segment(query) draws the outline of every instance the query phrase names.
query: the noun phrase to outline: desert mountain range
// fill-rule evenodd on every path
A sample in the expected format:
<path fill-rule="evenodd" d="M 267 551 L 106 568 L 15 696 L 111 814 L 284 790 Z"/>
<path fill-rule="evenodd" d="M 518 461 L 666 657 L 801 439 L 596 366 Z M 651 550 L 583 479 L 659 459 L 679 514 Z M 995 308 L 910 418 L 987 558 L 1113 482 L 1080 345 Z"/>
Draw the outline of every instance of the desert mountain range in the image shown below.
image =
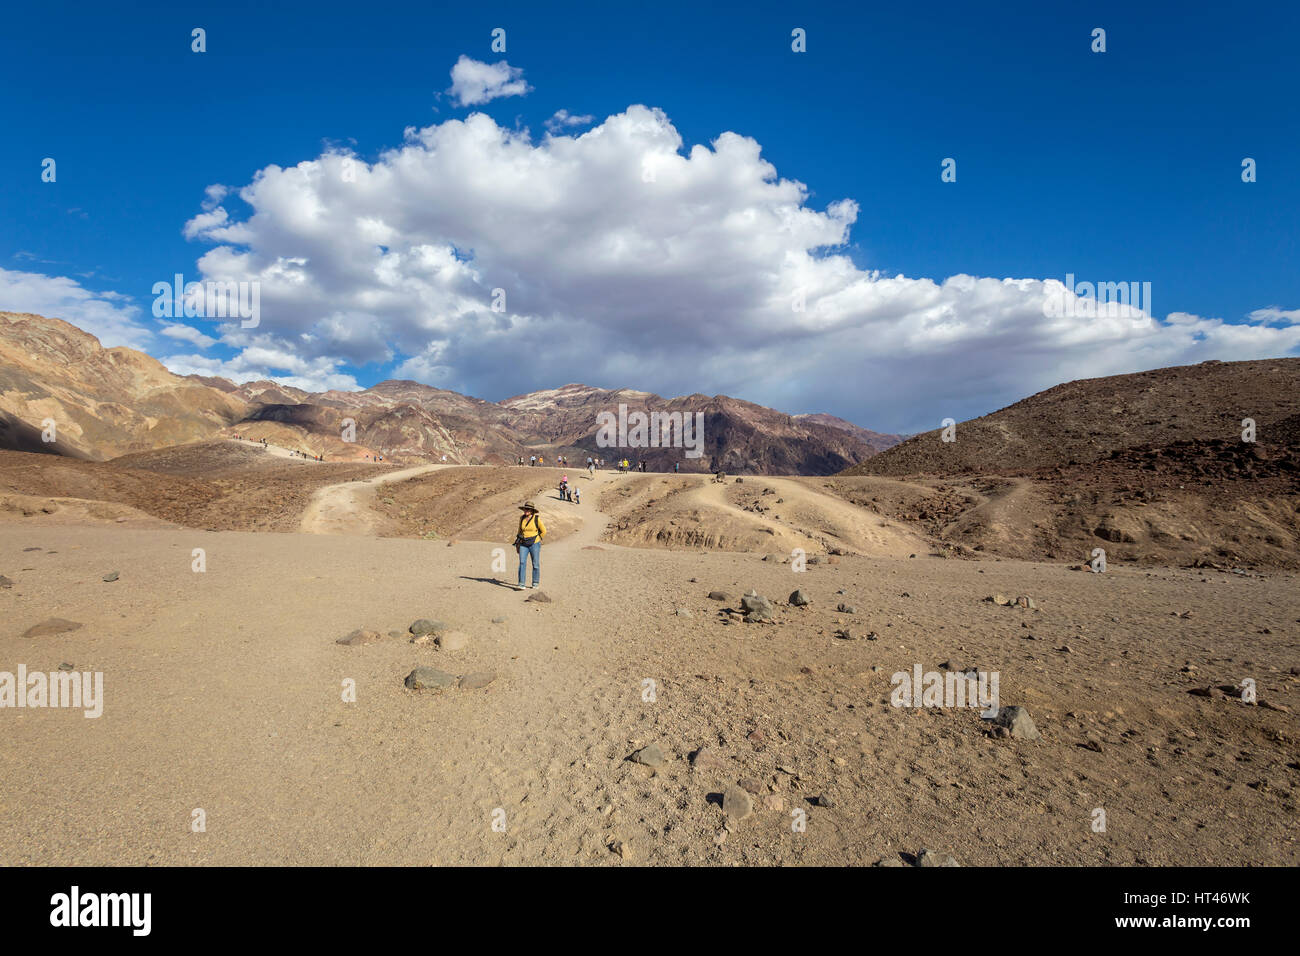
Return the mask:
<path fill-rule="evenodd" d="M 597 414 L 626 405 L 629 411 L 688 412 L 704 414 L 703 455 L 687 459 L 680 448 L 634 449 L 623 454 L 646 461 L 651 470 L 668 470 L 678 461 L 687 472 L 724 470 L 776 474 L 833 474 L 899 442 L 902 436 L 877 433 L 829 415 L 790 415 L 728 396 L 693 395 L 669 399 L 632 389 L 607 390 L 579 384 L 521 395 L 496 403 L 409 381 L 385 381 L 365 390 L 312 393 L 266 380 L 239 385 L 219 377 L 175 375 L 150 356 L 125 347 L 105 349 L 93 336 L 62 320 L 0 311 L 0 448 L 61 453 L 73 457 L 103 460 L 184 443 L 239 434 L 333 460 L 363 460 L 378 453 L 393 461 L 446 459 L 457 464 L 499 464 L 531 455 L 616 458 L 617 449 L 601 450 L 597 443 Z M 41 441 L 42 421 L 54 419 L 59 439 L 54 445 Z M 355 423 L 355 443 L 341 439 L 348 419 Z"/>

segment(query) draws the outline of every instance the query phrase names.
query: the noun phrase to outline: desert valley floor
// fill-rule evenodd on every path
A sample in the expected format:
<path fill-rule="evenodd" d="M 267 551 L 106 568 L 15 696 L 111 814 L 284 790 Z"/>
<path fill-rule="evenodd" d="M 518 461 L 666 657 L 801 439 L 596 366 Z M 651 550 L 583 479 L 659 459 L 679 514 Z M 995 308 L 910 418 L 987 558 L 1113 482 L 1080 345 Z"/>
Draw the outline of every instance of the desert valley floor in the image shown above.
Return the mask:
<path fill-rule="evenodd" d="M 0 670 L 55 671 L 63 664 L 104 674 L 104 715 L 92 720 L 71 709 L 0 712 L 0 864 L 865 864 L 908 862 L 924 847 L 970 865 L 1297 865 L 1300 590 L 1295 572 L 1116 564 L 1100 575 L 1074 569 L 1085 555 L 1049 562 L 944 555 L 908 528 L 828 495 L 819 479 L 745 478 L 789 514 L 753 545 L 754 513 L 704 476 L 582 474 L 582 505 L 557 500 L 552 469 L 328 465 L 284 460 L 272 507 L 235 487 L 221 505 L 185 527 L 124 503 L 53 488 L 5 495 L 0 520 Z M 999 671 L 1001 703 L 1027 707 L 1042 739 L 997 738 L 976 710 L 891 707 L 891 674 L 923 668 Z M 543 550 L 542 603 L 514 590 L 515 557 L 496 570 L 493 551 L 511 540 L 516 503 L 534 496 L 553 532 Z M 717 519 L 709 540 L 678 540 L 676 518 L 658 514 L 650 541 L 621 508 L 661 509 L 671 499 L 680 513 Z M 486 686 L 409 691 L 403 681 L 415 666 L 494 677 Z M 432 618 L 469 638 L 460 651 L 410 642 L 409 625 Z M 732 610 L 751 587 L 775 604 L 773 623 L 744 623 Z M 835 556 L 799 530 L 812 512 L 854 546 Z M 737 785 L 753 795 L 751 815 L 726 820 L 719 795 Z M 1207 688 L 1255 680 L 1259 703 L 1247 702 Z M 83 625 L 65 633 L 25 636 L 50 617 Z M 820 560 L 796 574 L 788 558 L 801 545 Z M 657 768 L 628 758 L 651 744 L 663 751 Z M 1032 597 L 1035 609 L 989 602 L 997 594 Z M 376 643 L 337 644 L 357 628 L 381 635 Z M 428 514 L 443 522 L 437 536 L 420 536 Z M 813 600 L 806 608 L 786 602 L 797 587 Z M 192 571 L 194 548 L 204 549 L 206 572 Z"/>

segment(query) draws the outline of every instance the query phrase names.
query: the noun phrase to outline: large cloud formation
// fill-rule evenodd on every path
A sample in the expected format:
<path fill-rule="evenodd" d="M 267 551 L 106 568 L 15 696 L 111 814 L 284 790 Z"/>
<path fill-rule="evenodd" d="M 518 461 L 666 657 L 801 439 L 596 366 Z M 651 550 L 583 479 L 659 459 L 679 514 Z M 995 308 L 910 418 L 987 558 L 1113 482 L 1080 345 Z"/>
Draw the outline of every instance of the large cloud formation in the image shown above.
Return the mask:
<path fill-rule="evenodd" d="M 1275 307 L 1260 309 L 1241 325 L 1179 313 L 1162 320 L 1125 305 L 1102 317 L 1075 317 L 1049 306 L 1071 297 L 1058 280 L 952 277 L 940 281 L 863 271 L 843 252 L 859 207 L 848 198 L 814 210 L 802 182 L 780 178 L 753 139 L 729 132 L 684 152 L 680 135 L 662 111 L 635 105 L 579 135 L 543 135 L 504 128 L 482 113 L 406 132 L 404 142 L 371 164 L 335 151 L 287 169 L 268 165 L 237 195 L 252 211 L 241 219 L 217 203 L 224 191 L 210 188 L 202 212 L 185 225 L 185 235 L 217 244 L 198 261 L 205 279 L 261 281 L 262 322 L 257 329 L 222 326 L 222 341 L 241 350 L 234 363 L 177 355 L 168 363 L 182 371 L 277 375 L 287 369 L 301 385 L 347 387 L 352 379 L 339 367 L 398 361 L 397 375 L 494 399 L 573 381 L 651 389 L 661 393 L 724 392 L 792 411 L 828 410 L 870 427 L 913 430 L 987 411 L 1061 381 L 1216 358 L 1230 360 L 1287 354 L 1300 346 L 1300 316 Z"/>

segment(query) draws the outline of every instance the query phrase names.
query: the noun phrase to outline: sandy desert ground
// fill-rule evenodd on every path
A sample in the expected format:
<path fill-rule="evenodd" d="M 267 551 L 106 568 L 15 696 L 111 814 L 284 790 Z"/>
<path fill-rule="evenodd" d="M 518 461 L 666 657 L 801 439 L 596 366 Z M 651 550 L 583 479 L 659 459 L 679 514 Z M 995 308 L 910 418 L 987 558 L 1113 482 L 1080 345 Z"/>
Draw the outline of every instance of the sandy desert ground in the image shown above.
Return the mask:
<path fill-rule="evenodd" d="M 910 528 L 851 504 L 810 479 L 757 478 L 720 485 L 698 476 L 584 474 L 581 506 L 557 500 L 552 469 L 324 464 L 279 460 L 263 480 L 241 471 L 220 488 L 159 468 L 155 485 L 133 472 L 108 494 L 67 461 L 22 494 L 0 467 L 0 576 L 0 670 L 56 671 L 61 664 L 104 673 L 104 715 L 49 709 L 0 710 L 0 864 L 868 864 L 907 861 L 924 847 L 966 865 L 1297 865 L 1300 596 L 1295 573 L 1117 566 L 1097 575 L 1056 563 L 949 557 Z M 1042 739 L 998 738 L 975 710 L 891 707 L 892 673 L 972 668 L 999 672 L 1001 703 L 1027 707 Z M 515 504 L 532 495 L 556 533 L 543 549 L 542 604 L 513 589 L 514 557 L 494 569 L 494 551 L 512 537 Z M 402 681 L 417 666 L 493 678 L 485 686 L 409 691 Z M 409 624 L 433 618 L 469 638 L 461 651 L 410 643 Z M 749 588 L 773 600 L 773 623 L 745 623 L 732 611 Z M 736 786 L 753 794 L 750 816 L 725 818 L 720 795 Z M 1254 679 L 1259 703 L 1192 692 Z M 82 624 L 76 631 L 27 637 L 27 630 L 53 617 Z M 1032 597 L 1036 609 L 987 602 L 995 593 Z M 375 644 L 337 644 L 356 628 L 378 632 Z M 653 744 L 664 758 L 656 768 L 628 758 Z M 794 547 L 819 560 L 797 573 L 788 560 Z M 807 608 L 786 603 L 797 587 L 812 597 Z M 194 548 L 205 551 L 206 572 L 192 571 Z M 205 811 L 206 832 L 192 832 L 194 810 Z M 1094 832 L 1095 810 L 1105 810 L 1106 832 Z"/>

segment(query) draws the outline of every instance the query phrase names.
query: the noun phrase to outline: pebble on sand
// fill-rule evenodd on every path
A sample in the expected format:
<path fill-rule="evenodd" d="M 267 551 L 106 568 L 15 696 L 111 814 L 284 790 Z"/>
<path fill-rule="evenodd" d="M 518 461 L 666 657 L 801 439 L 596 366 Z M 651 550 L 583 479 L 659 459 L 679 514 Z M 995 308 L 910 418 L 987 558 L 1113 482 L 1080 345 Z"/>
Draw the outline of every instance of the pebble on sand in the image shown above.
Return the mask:
<path fill-rule="evenodd" d="M 538 590 L 525 599 L 527 602 L 548 603 L 552 603 L 552 599 L 543 591 Z"/>
<path fill-rule="evenodd" d="M 1038 740 L 1041 736 L 1030 714 L 1023 706 L 1006 706 L 999 708 L 998 713 L 990 718 L 996 726 L 1006 728 L 1010 736 L 1022 739 Z"/>
<path fill-rule="evenodd" d="M 24 632 L 23 636 L 30 638 L 46 636 L 73 631 L 84 626 L 80 623 L 58 618 L 50 618 L 33 626 Z"/>
<path fill-rule="evenodd" d="M 650 744 L 632 754 L 630 759 L 634 762 L 653 768 L 663 767 L 666 761 L 664 755 L 657 744 Z"/>
<path fill-rule="evenodd" d="M 496 674 L 491 672 L 475 672 L 465 675 L 460 678 L 459 687 L 462 689 L 480 689 L 486 687 L 496 679 Z"/>
<path fill-rule="evenodd" d="M 801 607 L 811 604 L 811 599 L 802 589 L 798 589 L 790 594 L 789 602 L 791 605 Z"/>
<path fill-rule="evenodd" d="M 738 785 L 731 785 L 724 791 L 722 805 L 724 815 L 731 821 L 740 821 L 745 819 L 753 813 L 753 800 L 749 792 Z"/>
<path fill-rule="evenodd" d="M 452 686 L 457 683 L 457 677 L 434 668 L 421 666 L 416 668 L 408 674 L 404 682 L 406 687 L 412 690 L 435 689 L 441 689 Z"/>
<path fill-rule="evenodd" d="M 461 650 L 468 646 L 469 640 L 468 635 L 463 632 L 453 630 L 439 634 L 434 640 L 439 649 L 446 651 L 456 651 Z"/>
<path fill-rule="evenodd" d="M 344 637 L 337 640 L 337 644 L 348 646 L 357 646 L 373 644 L 381 640 L 381 635 L 376 631 L 365 629 L 356 629 Z"/>
<path fill-rule="evenodd" d="M 0 588 L 9 589 L 14 586 L 14 582 L 6 576 L 0 575 Z"/>
<path fill-rule="evenodd" d="M 418 637 L 427 634 L 433 634 L 442 631 L 446 629 L 446 624 L 442 621 L 427 619 L 420 619 L 413 622 L 409 628 L 409 633 Z"/>
<path fill-rule="evenodd" d="M 118 571 L 113 571 L 104 575 L 102 579 L 103 582 L 108 583 L 116 582 L 120 576 Z"/>

